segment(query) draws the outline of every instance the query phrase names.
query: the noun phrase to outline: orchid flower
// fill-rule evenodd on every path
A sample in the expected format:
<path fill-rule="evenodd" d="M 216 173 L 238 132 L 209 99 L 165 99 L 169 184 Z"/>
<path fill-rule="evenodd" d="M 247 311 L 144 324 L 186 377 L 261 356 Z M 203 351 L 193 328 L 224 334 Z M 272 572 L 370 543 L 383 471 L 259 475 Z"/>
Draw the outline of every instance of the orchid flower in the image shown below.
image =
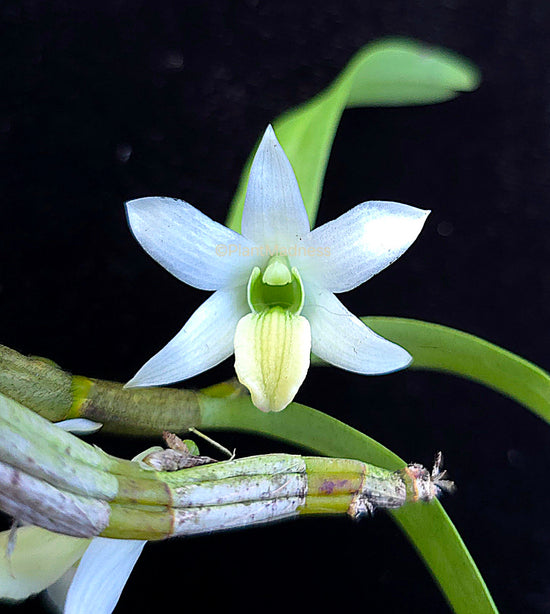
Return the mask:
<path fill-rule="evenodd" d="M 148 253 L 177 278 L 196 288 L 215 291 L 195 312 L 176 336 L 141 368 L 127 386 L 147 386 L 167 384 L 187 379 L 214 366 L 235 353 L 235 369 L 240 382 L 249 389 L 254 404 L 263 411 L 281 411 L 292 401 L 307 373 L 311 352 L 330 364 L 361 374 L 382 374 L 405 368 L 412 359 L 403 348 L 378 336 L 344 307 L 335 294 L 353 289 L 384 269 L 404 253 L 417 237 L 429 212 L 394 202 L 374 201 L 362 203 L 336 219 L 312 230 L 293 169 L 270 125 L 266 131 L 251 166 L 242 219 L 242 235 L 212 220 L 184 201 L 162 197 L 140 198 L 127 203 L 128 222 L 134 235 Z"/>

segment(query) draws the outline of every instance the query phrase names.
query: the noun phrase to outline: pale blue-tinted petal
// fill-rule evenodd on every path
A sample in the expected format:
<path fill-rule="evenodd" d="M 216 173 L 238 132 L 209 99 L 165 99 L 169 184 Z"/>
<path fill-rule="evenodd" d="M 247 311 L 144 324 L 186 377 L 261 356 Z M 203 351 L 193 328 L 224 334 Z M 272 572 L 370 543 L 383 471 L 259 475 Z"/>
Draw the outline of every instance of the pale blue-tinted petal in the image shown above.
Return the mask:
<path fill-rule="evenodd" d="M 233 342 L 236 325 L 241 317 L 250 311 L 246 297 L 246 286 L 217 291 L 197 309 L 182 329 L 167 345 L 148 361 L 126 385 L 126 387 L 163 385 L 184 380 L 215 366 L 233 353 Z"/>
<path fill-rule="evenodd" d="M 215 290 L 227 285 L 233 286 L 246 283 L 252 269 L 256 263 L 253 258 L 241 256 L 243 252 L 250 249 L 254 246 L 241 235 L 214 221 L 186 202 L 166 197 L 147 197 L 126 202 L 128 221 L 133 233 L 142 246 L 152 257 L 177 278 L 194 287 L 206 290 Z"/>
<path fill-rule="evenodd" d="M 310 321 L 312 342 L 312 352 L 324 360 L 340 368 L 363 374 L 382 374 L 405 368 L 412 360 L 408 352 L 399 346 L 386 340 L 375 333 L 344 307 L 340 301 L 331 292 L 311 285 L 306 285 L 306 302 L 302 314 Z"/>
<path fill-rule="evenodd" d="M 261 141 L 251 167 L 242 218 L 241 229 L 244 236 L 260 245 L 283 248 L 296 244 L 309 230 L 309 222 L 294 172 L 288 159 L 277 139 L 271 126 L 269 125 Z"/>
<path fill-rule="evenodd" d="M 350 290 L 361 284 L 388 266 L 404 253 L 416 239 L 424 224 L 429 212 L 400 203 L 380 201 L 371 201 L 360 204 L 336 219 L 313 230 L 304 240 L 304 248 L 312 250 L 314 256 L 300 259 L 297 264 L 303 277 L 313 279 L 319 285 L 333 292 L 342 292 Z"/>
<path fill-rule="evenodd" d="M 100 538 L 94 538 L 82 558 L 68 592 L 64 610 L 64 614 L 110 614 L 116 606 L 122 591 L 135 564 L 147 541 Z"/>
<path fill-rule="evenodd" d="M 55 423 L 56 426 L 64 430 L 77 435 L 81 435 L 92 434 L 98 431 L 102 428 L 103 424 L 83 418 L 75 418 L 61 421 Z"/>

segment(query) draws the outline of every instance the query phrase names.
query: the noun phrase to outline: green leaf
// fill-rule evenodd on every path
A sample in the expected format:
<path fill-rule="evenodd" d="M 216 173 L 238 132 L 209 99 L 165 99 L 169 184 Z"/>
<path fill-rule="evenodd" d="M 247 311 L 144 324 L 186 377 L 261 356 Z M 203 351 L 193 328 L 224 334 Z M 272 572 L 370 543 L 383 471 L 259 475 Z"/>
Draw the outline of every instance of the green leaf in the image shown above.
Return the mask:
<path fill-rule="evenodd" d="M 404 461 L 380 444 L 362 433 L 327 415 L 305 406 L 294 403 L 280 413 L 262 413 L 255 408 L 247 397 L 230 401 L 214 399 L 203 408 L 202 428 L 222 428 L 248 431 L 284 440 L 327 456 L 353 458 L 390 469 L 395 469 L 405 466 Z M 440 586 L 442 591 L 457 614 L 494 614 L 497 609 L 477 568 L 459 534 L 439 502 L 435 501 L 429 504 L 408 505 L 392 513 L 393 518 L 407 535 L 416 548 Z"/>
<path fill-rule="evenodd" d="M 404 347 L 413 357 L 411 368 L 446 372 L 479 382 L 517 401 L 550 424 L 550 375 L 538 366 L 496 345 L 470 334 L 440 325 L 411 319 L 388 317 L 363 317 L 363 321 L 378 334 Z"/>
<path fill-rule="evenodd" d="M 454 98 L 459 92 L 474 90 L 479 84 L 480 78 L 478 70 L 468 61 L 453 53 L 410 40 L 393 38 L 375 42 L 360 50 L 350 61 L 345 69 L 329 87 L 309 101 L 277 118 L 273 123 L 276 134 L 292 164 L 297 177 L 311 224 L 315 222 L 325 171 L 336 130 L 345 107 L 374 106 L 398 106 L 436 103 Z M 252 158 L 252 154 L 245 167 L 227 219 L 227 226 L 239 232 L 249 170 Z"/>

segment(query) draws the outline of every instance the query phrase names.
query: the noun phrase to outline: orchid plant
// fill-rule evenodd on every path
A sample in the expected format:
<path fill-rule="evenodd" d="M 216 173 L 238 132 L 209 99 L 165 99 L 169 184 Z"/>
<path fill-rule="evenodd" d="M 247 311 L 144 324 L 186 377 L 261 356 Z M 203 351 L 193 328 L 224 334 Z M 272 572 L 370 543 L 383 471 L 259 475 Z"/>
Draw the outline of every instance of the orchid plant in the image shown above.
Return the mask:
<path fill-rule="evenodd" d="M 373 201 L 360 204 L 337 219 L 311 231 L 307 214 L 292 167 L 270 125 L 260 143 L 251 168 L 242 219 L 242 235 L 212 220 L 184 201 L 158 197 L 141 198 L 127 203 L 128 220 L 134 235 L 148 253 L 179 279 L 197 288 L 216 291 L 196 311 L 177 335 L 142 367 L 127 386 L 153 386 L 181 381 L 212 367 L 235 352 L 235 369 L 240 382 L 250 391 L 253 403 L 263 411 L 281 411 L 293 400 L 307 373 L 311 352 L 332 365 L 361 374 L 381 374 L 404 368 L 412 361 L 407 351 L 377 335 L 344 307 L 334 294 L 353 289 L 384 269 L 404 253 L 417 237 L 429 212 L 394 202 Z"/>
<path fill-rule="evenodd" d="M 325 168 L 338 120 L 345 106 L 423 104 L 445 100 L 477 86 L 478 72 L 461 58 L 400 40 L 377 43 L 358 54 L 333 86 L 308 103 L 277 119 L 265 132 L 247 172 L 243 176 L 225 226 L 218 224 L 184 201 L 161 197 L 140 198 L 126 203 L 130 229 L 146 251 L 177 278 L 194 287 L 214 292 L 193 314 L 179 333 L 125 385 L 133 389 L 182 381 L 215 366 L 234 353 L 236 375 L 250 393 L 250 397 L 202 399 L 206 410 L 197 422 L 206 428 L 237 428 L 278 437 L 326 455 L 353 457 L 390 468 L 402 467 L 403 461 L 384 447 L 331 417 L 293 402 L 309 368 L 311 353 L 328 363 L 359 374 L 384 374 L 406 367 L 413 358 L 415 367 L 443 371 L 474 379 L 514 398 L 550 423 L 550 376 L 538 367 L 484 341 L 461 332 L 428 323 L 395 318 L 356 318 L 334 295 L 354 289 L 391 264 L 410 247 L 419 234 L 429 212 L 399 203 L 377 201 L 360 204 L 335 220 L 312 230 Z M 96 612 L 110 614 L 146 541 L 141 540 L 72 538 L 26 527 L 0 535 L 7 554 L 0 570 L 0 597 L 20 599 L 48 587 L 53 602 L 67 613 Z M 438 501 L 429 505 L 392 513 L 425 560 L 456 613 L 494 614 L 497 609 L 466 547 Z M 90 417 L 85 401 L 92 387 L 90 380 L 67 377 L 73 401 L 58 417 Z M 94 431 L 99 425 L 88 422 L 60 425 L 81 434 Z M 38 553 L 46 554 L 59 552 L 55 568 L 40 567 Z M 278 412 L 286 408 L 281 421 L 260 412 Z M 116 415 L 118 428 L 132 417 Z M 106 427 L 112 415 L 106 410 L 102 417 Z M 13 396 L 0 380 L 0 393 Z M 171 391 L 158 391 L 157 401 Z"/>

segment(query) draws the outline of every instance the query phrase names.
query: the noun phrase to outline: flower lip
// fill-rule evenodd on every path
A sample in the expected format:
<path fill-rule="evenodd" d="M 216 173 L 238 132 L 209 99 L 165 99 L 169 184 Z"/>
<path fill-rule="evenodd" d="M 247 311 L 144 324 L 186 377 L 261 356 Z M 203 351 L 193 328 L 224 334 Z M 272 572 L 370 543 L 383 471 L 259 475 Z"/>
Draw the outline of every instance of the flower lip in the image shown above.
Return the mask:
<path fill-rule="evenodd" d="M 235 369 L 240 382 L 249 389 L 254 405 L 264 412 L 284 410 L 293 399 L 306 376 L 310 361 L 311 339 L 310 326 L 307 319 L 281 307 L 276 306 L 265 309 L 260 313 L 249 314 L 240 320 L 235 333 Z"/>

